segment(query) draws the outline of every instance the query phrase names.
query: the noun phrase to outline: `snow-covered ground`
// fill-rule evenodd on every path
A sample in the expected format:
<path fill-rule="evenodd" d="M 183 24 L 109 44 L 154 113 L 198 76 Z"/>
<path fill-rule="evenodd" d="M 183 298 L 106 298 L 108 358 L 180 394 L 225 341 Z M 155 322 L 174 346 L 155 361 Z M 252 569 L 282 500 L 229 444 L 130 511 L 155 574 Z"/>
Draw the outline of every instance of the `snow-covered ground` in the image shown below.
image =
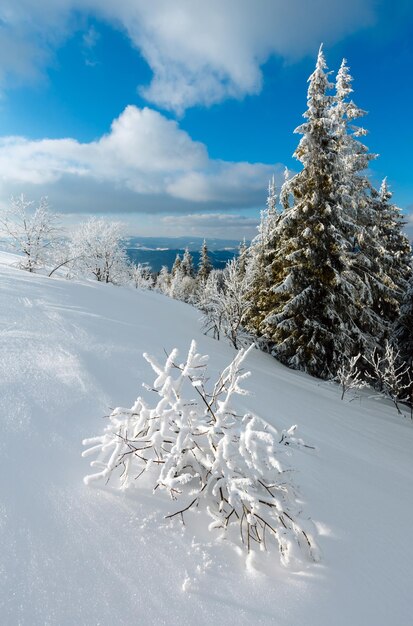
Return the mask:
<path fill-rule="evenodd" d="M 232 348 L 200 334 L 197 310 L 154 293 L 88 283 L 70 282 L 29 274 L 10 267 L 13 256 L 0 253 L 0 625 L 20 625 L 217 624 L 271 624 L 279 626 L 408 626 L 413 623 L 411 600 L 413 573 L 413 424 L 385 402 L 368 399 L 341 402 L 338 388 L 282 367 L 272 358 L 256 351 L 247 360 L 253 375 L 247 383 L 254 395 L 241 399 L 241 409 L 250 409 L 278 427 L 299 426 L 298 434 L 319 450 L 294 452 L 295 482 L 299 485 L 306 510 L 318 527 L 323 558 L 320 564 L 307 564 L 295 572 L 280 567 L 276 552 L 255 559 L 255 568 L 245 569 L 245 557 L 225 542 L 217 544 L 199 513 L 188 514 L 185 528 L 178 519 L 165 523 L 163 516 L 169 504 L 164 495 L 155 496 L 139 489 L 121 493 L 101 484 L 87 488 L 81 479 L 89 472 L 88 461 L 81 458 L 83 438 L 100 434 L 110 407 L 131 405 L 142 392 L 141 382 L 153 382 L 153 374 L 141 355 L 144 350 L 162 359 L 165 349 L 180 348 L 183 355 L 194 337 L 201 351 L 210 355 L 210 371 L 213 376 L 227 365 L 234 355 Z"/>

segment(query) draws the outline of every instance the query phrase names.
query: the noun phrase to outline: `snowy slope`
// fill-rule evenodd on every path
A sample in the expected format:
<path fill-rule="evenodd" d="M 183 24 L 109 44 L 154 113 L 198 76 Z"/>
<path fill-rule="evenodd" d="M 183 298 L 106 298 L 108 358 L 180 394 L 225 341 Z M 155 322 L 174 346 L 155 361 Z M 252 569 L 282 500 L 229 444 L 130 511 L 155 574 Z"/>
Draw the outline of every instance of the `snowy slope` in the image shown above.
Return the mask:
<path fill-rule="evenodd" d="M 200 334 L 197 310 L 157 294 L 88 283 L 69 282 L 29 274 L 10 267 L 11 256 L 0 253 L 0 624 L 15 625 L 216 624 L 275 624 L 279 626 L 408 626 L 413 623 L 411 604 L 411 582 L 413 578 L 413 541 L 411 529 L 413 508 L 413 424 L 384 402 L 368 399 L 340 402 L 338 388 L 289 370 L 262 353 L 254 352 L 247 361 L 253 375 L 247 384 L 256 395 L 241 399 L 242 405 L 282 428 L 297 422 L 300 436 L 320 449 L 316 452 L 298 451 L 293 455 L 297 471 L 295 478 L 303 496 L 305 510 L 318 525 L 322 564 L 305 566 L 300 572 L 280 568 L 276 552 L 256 560 L 256 569 L 245 569 L 245 558 L 227 544 L 216 544 L 195 512 L 183 528 L 179 521 L 163 522 L 163 513 L 170 510 L 168 501 L 139 490 L 122 494 L 102 485 L 87 488 L 81 480 L 89 470 L 87 460 L 81 458 L 83 438 L 101 433 L 110 406 L 130 406 L 142 392 L 141 381 L 152 383 L 152 373 L 140 355 L 144 350 L 162 359 L 163 351 L 178 346 L 184 354 L 194 337 L 202 352 L 210 354 L 212 374 L 224 368 L 233 356 L 232 348 Z"/>

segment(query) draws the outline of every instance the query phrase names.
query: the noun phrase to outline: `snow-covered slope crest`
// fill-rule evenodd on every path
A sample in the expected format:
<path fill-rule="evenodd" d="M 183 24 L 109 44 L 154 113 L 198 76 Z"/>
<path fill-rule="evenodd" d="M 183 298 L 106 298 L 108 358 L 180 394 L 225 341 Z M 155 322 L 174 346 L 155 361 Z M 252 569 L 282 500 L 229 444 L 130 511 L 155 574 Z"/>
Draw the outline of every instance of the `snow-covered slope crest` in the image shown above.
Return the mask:
<path fill-rule="evenodd" d="M 11 267 L 12 256 L 0 254 L 0 617 L 2 625 L 73 624 L 210 624 L 221 623 L 327 626 L 411 624 L 410 585 L 413 571 L 413 541 L 411 535 L 413 476 L 413 427 L 409 419 L 399 417 L 390 405 L 367 399 L 339 402 L 339 389 L 283 367 L 267 356 L 254 350 L 246 363 L 252 374 L 247 384 L 253 395 L 241 398 L 241 410 L 254 412 L 282 430 L 297 422 L 301 437 L 319 449 L 294 455 L 295 479 L 305 500 L 303 507 L 318 526 L 323 561 L 297 570 L 284 570 L 270 553 L 261 555 L 247 571 L 244 556 L 224 543 L 216 544 L 200 525 L 164 522 L 162 497 L 155 508 L 153 496 L 143 490 L 120 492 L 109 487 L 86 487 L 83 482 L 88 463 L 81 458 L 82 440 L 103 430 L 107 413 L 115 406 L 132 406 L 137 396 L 142 394 L 141 381 L 152 382 L 142 355 L 145 350 L 160 359 L 176 345 L 183 354 L 194 337 L 201 352 L 210 355 L 210 373 L 213 378 L 232 360 L 235 351 L 200 334 L 197 310 L 157 294 L 89 283 L 70 282 L 29 274 Z"/>

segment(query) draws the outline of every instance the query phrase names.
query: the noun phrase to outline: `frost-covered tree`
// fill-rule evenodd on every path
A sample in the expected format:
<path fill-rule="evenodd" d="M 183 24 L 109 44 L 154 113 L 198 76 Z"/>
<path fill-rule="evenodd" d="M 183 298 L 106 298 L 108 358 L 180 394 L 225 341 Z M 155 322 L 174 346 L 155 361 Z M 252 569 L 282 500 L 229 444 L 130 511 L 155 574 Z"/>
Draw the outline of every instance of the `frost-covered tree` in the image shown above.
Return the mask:
<path fill-rule="evenodd" d="M 380 225 L 382 214 L 387 214 L 390 241 L 394 236 L 402 250 L 407 251 L 394 211 L 390 217 L 389 207 L 379 206 L 385 193 L 375 194 L 365 171 L 373 157 L 359 138 L 367 134 L 365 130 L 354 125 L 355 120 L 365 114 L 350 98 L 352 81 L 347 64 L 344 60 L 337 75 L 334 94 L 329 94 L 333 86 L 329 81 L 324 55 L 320 48 L 316 68 L 309 80 L 307 121 L 294 131 L 303 135 L 294 156 L 304 165 L 302 171 L 291 177 L 287 176 L 281 192 L 281 200 L 284 210 L 277 218 L 265 259 L 260 263 L 254 258 L 256 267 L 249 326 L 281 361 L 292 367 L 302 369 L 318 377 L 329 378 L 336 375 L 343 358 L 350 359 L 359 353 L 370 352 L 388 336 L 389 328 L 398 310 L 395 263 L 385 263 L 393 254 Z M 404 255 L 403 272 L 407 268 Z M 260 227 L 267 227 L 265 219 Z"/>
<path fill-rule="evenodd" d="M 123 228 L 121 224 L 116 222 L 110 222 L 101 218 L 93 217 L 81 224 L 73 235 L 71 245 L 73 256 L 77 259 L 74 264 L 74 271 L 86 276 L 94 276 L 96 280 L 100 282 L 120 284 L 127 281 L 128 275 L 128 267 L 125 247 L 123 241 Z"/>
<path fill-rule="evenodd" d="M 13 197 L 9 208 L 0 213 L 0 232 L 12 249 L 22 256 L 19 267 L 30 272 L 34 272 L 49 263 L 54 263 L 54 252 L 60 243 L 58 223 L 58 216 L 50 211 L 47 198 L 43 197 L 36 208 L 33 202 L 26 200 L 23 194 L 18 197 Z"/>
<path fill-rule="evenodd" d="M 130 277 L 133 284 L 135 288 L 147 290 L 152 289 L 154 285 L 154 281 L 152 276 L 151 269 L 148 265 L 140 263 L 136 264 L 131 264 L 129 268 Z"/>
<path fill-rule="evenodd" d="M 277 206 L 277 196 L 274 175 L 269 183 L 266 209 L 262 211 L 257 235 L 253 240 L 247 252 L 246 270 L 251 284 L 251 291 L 248 295 L 250 303 L 246 321 L 247 326 L 255 335 L 260 336 L 262 323 L 272 308 L 270 293 L 272 285 L 270 268 L 277 247 L 276 236 L 276 228 L 280 215 Z"/>
<path fill-rule="evenodd" d="M 362 377 L 362 373 L 358 366 L 361 355 L 359 354 L 348 359 L 344 359 L 337 372 L 335 380 L 340 385 L 341 391 L 341 400 L 343 400 L 345 393 L 351 390 L 363 388 L 366 384 Z"/>
<path fill-rule="evenodd" d="M 251 338 L 246 331 L 245 326 L 250 303 L 248 296 L 251 286 L 249 275 L 239 270 L 239 260 L 235 258 L 230 260 L 221 275 L 211 273 L 212 277 L 211 281 L 207 281 L 206 294 L 208 300 L 203 307 L 204 314 L 203 325 L 206 333 L 211 332 L 218 340 L 222 334 L 227 338 L 236 349 L 240 348 L 245 341 L 250 343 Z"/>
<path fill-rule="evenodd" d="M 375 349 L 372 354 L 364 356 L 370 368 L 368 377 L 374 388 L 380 392 L 385 397 L 390 399 L 394 404 L 399 414 L 402 414 L 399 407 L 400 403 L 407 403 L 411 402 L 411 394 L 412 384 L 411 371 L 409 365 L 401 359 L 400 354 L 392 345 L 389 341 L 386 341 L 384 351 Z"/>
<path fill-rule="evenodd" d="M 368 148 L 359 140 L 368 134 L 363 127 L 355 126 L 354 121 L 366 115 L 365 111 L 357 106 L 350 97 L 353 92 L 352 83 L 353 79 L 350 72 L 346 59 L 343 59 L 336 78 L 335 87 L 335 94 L 332 100 L 329 114 L 332 121 L 340 164 L 337 174 L 342 187 L 340 191 L 341 195 L 340 200 L 342 204 L 342 209 L 356 218 L 358 209 L 357 202 L 361 200 L 364 204 L 363 193 L 371 188 L 365 171 L 371 160 L 375 159 L 376 155 L 369 153 Z M 357 196 L 361 191 L 361 197 Z"/>
<path fill-rule="evenodd" d="M 103 435 L 83 441 L 90 448 L 83 454 L 98 456 L 91 464 L 95 473 L 85 478 L 85 482 L 111 479 L 124 489 L 141 484 L 138 479 L 144 476 L 154 488 L 153 493 L 166 492 L 177 505 L 166 518 L 183 517 L 196 507 L 210 518 L 209 530 L 241 543 L 249 553 L 255 546 L 265 549 L 274 544 L 278 546 L 281 561 L 285 566 L 297 558 L 319 559 L 313 523 L 303 516 L 289 473 L 286 469 L 287 452 L 304 444 L 294 436 L 295 427 L 280 432 L 252 414 L 240 415 L 235 404 L 235 396 L 248 394 L 242 384 L 249 374 L 241 369 L 248 352 L 239 351 L 234 360 L 222 373 L 213 387 L 209 387 L 206 369 L 208 357 L 197 353 L 196 343 L 192 342 L 187 358 L 183 363 L 179 363 L 177 350 L 172 351 L 164 365 L 158 364 L 155 358 L 144 355 L 156 374 L 156 380 L 150 389 L 158 395 L 153 407 L 139 397 L 131 409 L 117 408 L 111 414 Z"/>
<path fill-rule="evenodd" d="M 388 187 L 386 177 L 382 182 L 379 192 L 372 190 L 372 203 L 374 211 L 374 230 L 379 246 L 381 271 L 384 278 L 394 290 L 394 295 L 400 305 L 409 280 L 412 275 L 412 249 L 407 236 L 403 231 L 404 223 L 401 209 L 391 202 L 392 194 Z M 398 306 L 393 313 L 393 320 L 398 317 Z"/>
<path fill-rule="evenodd" d="M 156 290 L 166 295 L 170 295 L 172 276 L 168 271 L 168 267 L 164 265 L 161 269 L 156 279 Z"/>
<path fill-rule="evenodd" d="M 288 168 L 286 166 L 284 172 L 284 181 L 280 191 L 280 202 L 283 209 L 287 210 L 290 206 L 290 200 L 291 200 L 289 187 L 288 183 L 292 175 Z"/>
<path fill-rule="evenodd" d="M 360 332 L 357 326 L 358 311 L 354 292 L 342 279 L 343 265 L 342 250 L 347 244 L 346 235 L 341 226 L 341 217 L 337 210 L 338 192 L 336 183 L 338 172 L 337 148 L 334 124 L 330 114 L 333 98 L 327 92 L 332 86 L 329 81 L 323 52 L 320 48 L 315 70 L 309 79 L 308 108 L 304 116 L 308 120 L 295 131 L 303 136 L 294 155 L 303 164 L 303 170 L 284 183 L 283 198 L 288 197 L 291 205 L 285 208 L 277 222 L 274 234 L 276 245 L 273 250 L 271 263 L 267 268 L 270 287 L 265 307 L 269 311 L 258 330 L 273 347 L 273 352 L 281 361 L 294 368 L 301 369 L 319 377 L 328 378 L 335 375 L 344 354 L 350 356 L 358 353 Z"/>
<path fill-rule="evenodd" d="M 400 277 L 402 258 L 391 260 L 395 247 L 390 243 L 393 238 L 402 249 L 407 243 L 401 231 L 400 215 L 394 206 L 390 208 L 388 191 L 385 184 L 379 193 L 374 190 L 365 172 L 370 162 L 376 156 L 369 153 L 368 149 L 359 139 L 368 133 L 365 129 L 354 125 L 355 120 L 365 115 L 364 111 L 357 107 L 350 98 L 352 91 L 352 79 L 347 64 L 344 59 L 336 79 L 336 92 L 331 112 L 331 119 L 334 124 L 337 144 L 338 169 L 337 173 L 338 195 L 337 200 L 341 218 L 341 227 L 348 241 L 341 251 L 345 269 L 342 276 L 358 295 L 359 305 L 359 326 L 363 333 L 362 352 L 374 350 L 375 341 L 382 342 L 388 336 L 389 326 L 398 314 L 400 292 L 398 284 Z"/>
<path fill-rule="evenodd" d="M 171 280 L 169 294 L 172 298 L 193 304 L 195 304 L 198 285 L 195 279 L 195 271 L 192 256 L 187 248 L 184 252 L 182 260 L 179 255 L 177 255 L 171 273 Z"/>
<path fill-rule="evenodd" d="M 171 280 L 169 295 L 173 298 L 179 300 L 192 304 L 194 304 L 196 300 L 198 286 L 197 285 L 197 281 L 193 278 L 183 273 L 182 268 L 178 268 L 175 272 Z"/>
<path fill-rule="evenodd" d="M 240 273 L 244 274 L 246 273 L 249 260 L 249 247 L 246 242 L 245 238 L 239 243 L 238 254 L 238 268 Z"/>
<path fill-rule="evenodd" d="M 172 268 L 171 273 L 172 277 L 175 277 L 176 273 L 181 270 L 182 261 L 180 256 L 181 255 L 177 254 L 174 262 Z"/>
<path fill-rule="evenodd" d="M 202 246 L 197 277 L 202 283 L 205 283 L 212 269 L 212 264 L 209 257 L 207 245 L 205 239 Z"/>
<path fill-rule="evenodd" d="M 196 306 L 204 313 L 203 322 L 203 327 L 205 334 L 211 334 L 215 339 L 220 340 L 222 333 L 223 317 L 224 311 L 221 305 L 221 298 L 223 295 L 225 283 L 223 270 L 213 269 L 210 273 L 205 283 L 202 288 L 198 290 L 197 295 Z"/>
<path fill-rule="evenodd" d="M 195 271 L 193 259 L 192 255 L 190 253 L 188 248 L 186 248 L 184 252 L 181 265 L 181 269 L 184 276 L 192 278 L 196 277 L 195 276 Z"/>
<path fill-rule="evenodd" d="M 411 415 L 413 419 L 413 276 L 410 280 L 406 289 L 400 310 L 400 315 L 393 326 L 392 331 L 392 340 L 400 355 L 400 360 L 406 364 L 407 368 L 403 381 L 406 386 L 406 393 L 412 411 Z"/>
<path fill-rule="evenodd" d="M 394 343 L 396 344 L 402 360 L 407 363 L 412 370 L 412 379 L 413 377 L 413 278 L 411 278 L 405 291 L 400 311 L 400 315 L 394 325 L 392 334 Z"/>

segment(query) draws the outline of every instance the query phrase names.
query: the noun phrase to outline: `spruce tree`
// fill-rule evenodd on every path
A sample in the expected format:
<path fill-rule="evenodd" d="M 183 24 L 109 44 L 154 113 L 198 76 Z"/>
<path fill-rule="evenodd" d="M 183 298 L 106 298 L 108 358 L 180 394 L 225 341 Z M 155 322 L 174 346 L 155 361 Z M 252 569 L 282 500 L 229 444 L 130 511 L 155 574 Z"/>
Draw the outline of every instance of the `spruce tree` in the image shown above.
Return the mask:
<path fill-rule="evenodd" d="M 394 213 L 390 215 L 390 207 L 385 208 L 382 196 L 374 190 L 366 174 L 369 162 L 377 156 L 369 153 L 368 149 L 359 139 L 367 134 L 366 129 L 354 126 L 354 120 L 365 115 L 365 111 L 356 106 L 350 98 L 352 91 L 352 79 L 345 58 L 337 75 L 335 98 L 330 112 L 336 135 L 338 166 L 338 203 L 342 218 L 341 223 L 349 243 L 342 250 L 344 267 L 343 276 L 357 298 L 359 309 L 358 324 L 363 335 L 361 350 L 371 352 L 388 337 L 390 326 L 398 313 L 399 306 L 397 281 L 393 280 L 391 268 L 388 259 L 387 240 L 399 230 L 398 241 L 402 246 L 402 234 Z"/>
<path fill-rule="evenodd" d="M 179 254 L 177 254 L 173 265 L 172 268 L 171 273 L 172 277 L 175 277 L 177 274 L 178 273 L 182 272 L 181 271 L 182 262 Z"/>
<path fill-rule="evenodd" d="M 249 277 L 252 288 L 248 296 L 251 304 L 246 319 L 246 326 L 255 336 L 260 336 L 260 327 L 263 320 L 268 314 L 271 309 L 271 299 L 269 298 L 271 286 L 271 274 L 268 270 L 271 264 L 277 246 L 275 238 L 276 228 L 280 215 L 277 206 L 277 195 L 274 175 L 269 182 L 266 209 L 262 211 L 257 235 L 253 240 L 248 250 L 246 271 Z"/>
<path fill-rule="evenodd" d="M 186 248 L 182 259 L 181 268 L 183 275 L 192 278 L 196 277 L 195 276 L 195 271 L 194 267 L 193 258 L 191 254 L 190 253 L 188 248 Z"/>
<path fill-rule="evenodd" d="M 205 239 L 204 239 L 201 251 L 198 274 L 197 273 L 198 278 L 201 282 L 205 283 L 212 269 L 212 264 L 209 257 L 207 245 Z"/>
<path fill-rule="evenodd" d="M 339 194 L 337 186 L 339 163 L 337 152 L 336 125 L 330 113 L 334 100 L 327 92 L 332 86 L 329 81 L 324 55 L 320 47 L 315 70 L 309 79 L 308 98 L 308 109 L 304 115 L 307 121 L 294 131 L 303 135 L 294 156 L 303 164 L 303 170 L 285 183 L 282 196 L 293 200 L 291 207 L 286 206 L 277 223 L 274 234 L 276 245 L 273 249 L 271 263 L 267 268 L 271 288 L 268 294 L 267 307 L 271 309 L 260 326 L 260 332 L 271 343 L 274 355 L 289 366 L 323 378 L 331 377 L 337 370 L 344 354 L 351 355 L 357 352 L 361 334 L 356 322 L 359 311 L 351 287 L 341 278 L 344 268 L 342 251 L 348 244 L 347 233 L 343 231 L 340 214 L 337 209 Z"/>
<path fill-rule="evenodd" d="M 401 359 L 407 363 L 413 371 L 413 277 L 411 277 L 406 289 L 400 311 L 400 315 L 393 327 L 393 340 L 399 350 Z"/>
<path fill-rule="evenodd" d="M 401 209 L 391 202 L 392 194 L 389 190 L 386 177 L 382 182 L 379 192 L 372 190 L 372 201 L 375 219 L 374 230 L 379 243 L 380 261 L 382 272 L 390 287 L 393 291 L 394 297 L 397 301 L 397 306 L 389 314 L 390 320 L 394 322 L 398 315 L 400 305 L 412 274 L 411 259 L 412 249 L 408 239 L 402 229 L 405 224 L 401 213 Z"/>
<path fill-rule="evenodd" d="M 238 249 L 238 269 L 240 274 L 245 275 L 247 268 L 249 258 L 249 254 L 250 250 L 249 246 L 247 245 L 245 237 L 240 243 Z"/>
<path fill-rule="evenodd" d="M 156 280 L 156 289 L 162 293 L 169 295 L 170 289 L 171 288 L 172 274 L 169 274 L 168 267 L 164 265 L 161 268 Z"/>
<path fill-rule="evenodd" d="M 280 196 L 283 212 L 272 220 L 272 227 L 268 229 L 270 210 L 262 216 L 259 233 L 251 246 L 249 269 L 253 276 L 248 326 L 271 350 L 275 356 L 288 365 L 325 378 L 335 376 L 341 363 L 359 353 L 370 354 L 387 338 L 399 307 L 398 294 L 410 275 L 409 259 L 410 249 L 401 230 L 402 223 L 398 209 L 389 203 L 390 197 L 386 184 L 376 193 L 365 172 L 374 156 L 360 140 L 368 131 L 354 125 L 354 121 L 365 114 L 350 98 L 353 80 L 344 59 L 337 76 L 334 95 L 329 95 L 330 83 L 323 53 L 320 47 L 316 68 L 309 79 L 308 110 L 304 115 L 306 122 L 294 131 L 303 135 L 294 156 L 304 165 L 302 171 L 291 178 L 287 172 Z M 272 195 L 270 185 L 269 202 Z"/>

